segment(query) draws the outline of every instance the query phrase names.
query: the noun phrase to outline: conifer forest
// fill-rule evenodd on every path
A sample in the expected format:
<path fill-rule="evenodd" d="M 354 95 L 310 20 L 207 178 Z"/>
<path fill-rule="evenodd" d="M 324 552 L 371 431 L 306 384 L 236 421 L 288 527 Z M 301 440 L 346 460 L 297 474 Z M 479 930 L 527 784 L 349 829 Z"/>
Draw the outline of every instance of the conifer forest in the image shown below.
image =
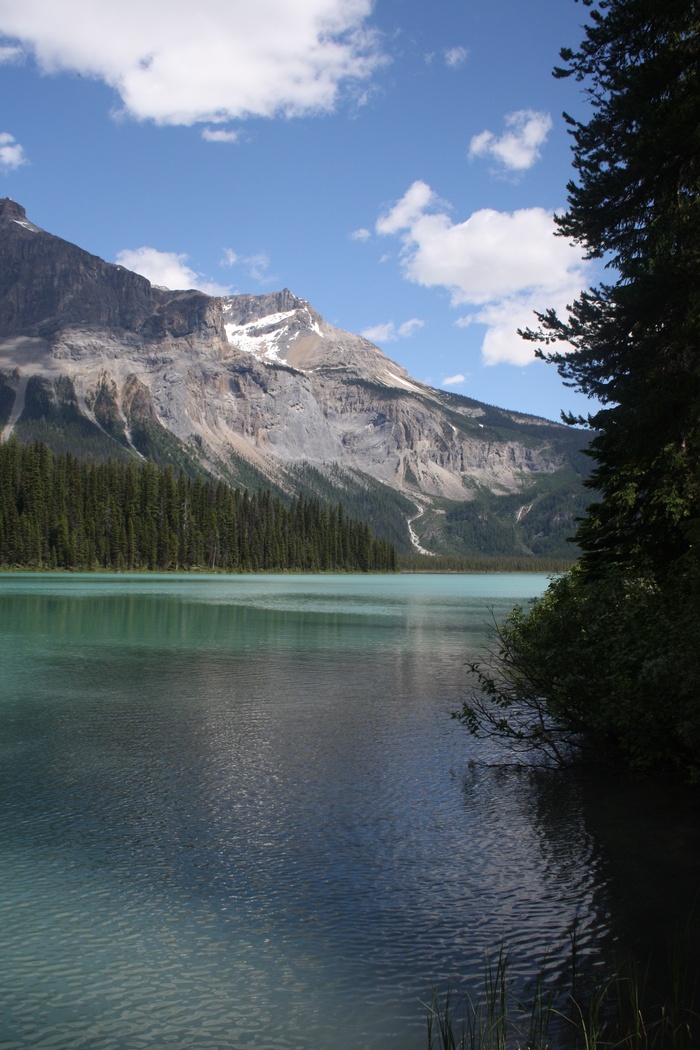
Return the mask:
<path fill-rule="evenodd" d="M 243 572 L 284 570 L 305 571 L 395 571 L 396 550 L 384 541 L 374 538 L 368 525 L 347 517 L 340 503 L 331 507 L 299 495 L 288 506 L 266 489 L 250 494 L 213 479 L 176 474 L 171 467 L 161 468 L 152 463 L 97 463 L 78 460 L 70 453 L 55 455 L 42 443 L 25 446 L 12 439 L 0 447 L 0 567 L 7 568 L 126 571 L 131 570 L 189 570 Z"/>

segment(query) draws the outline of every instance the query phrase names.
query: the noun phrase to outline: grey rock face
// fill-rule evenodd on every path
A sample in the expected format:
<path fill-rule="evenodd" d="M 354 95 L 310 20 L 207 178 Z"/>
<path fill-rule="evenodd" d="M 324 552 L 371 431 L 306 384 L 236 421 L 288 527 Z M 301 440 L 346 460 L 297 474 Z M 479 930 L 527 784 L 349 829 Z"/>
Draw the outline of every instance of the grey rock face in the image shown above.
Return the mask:
<path fill-rule="evenodd" d="M 516 492 L 537 477 L 563 470 L 572 447 L 565 427 L 499 410 L 421 384 L 364 338 L 333 328 L 306 302 L 287 290 L 262 296 L 211 297 L 195 290 L 171 291 L 155 288 L 143 277 L 102 260 L 32 225 L 21 206 L 8 199 L 0 202 L 0 377 L 5 385 L 3 435 L 6 439 L 21 419 L 28 380 L 35 378 L 52 388 L 60 379 L 72 382 L 77 409 L 109 438 L 130 445 L 136 389 L 152 423 L 195 450 L 200 461 L 216 472 L 234 456 L 247 461 L 284 487 L 286 468 L 308 462 L 322 470 L 331 463 L 367 475 L 425 504 L 437 499 L 468 501 L 479 487 L 500 493 Z"/>
<path fill-rule="evenodd" d="M 45 232 L 27 220 L 25 210 L 12 200 L 0 201 L 0 232 L 3 254 L 0 270 L 0 336 L 31 335 L 50 336 L 71 325 L 119 328 L 132 332 L 144 331 L 146 338 L 162 338 L 165 334 L 182 335 L 202 325 L 208 312 L 208 297 L 198 292 L 169 292 L 154 288 L 146 279 L 120 266 L 109 264 L 72 244 Z"/>

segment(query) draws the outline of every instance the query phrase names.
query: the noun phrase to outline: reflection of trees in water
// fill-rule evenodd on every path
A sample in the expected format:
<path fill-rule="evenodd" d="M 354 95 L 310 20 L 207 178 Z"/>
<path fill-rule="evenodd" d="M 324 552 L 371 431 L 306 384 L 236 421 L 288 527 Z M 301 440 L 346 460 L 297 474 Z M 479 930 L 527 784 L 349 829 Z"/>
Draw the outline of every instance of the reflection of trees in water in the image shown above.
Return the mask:
<path fill-rule="evenodd" d="M 648 975 L 649 997 L 663 998 L 672 969 L 680 959 L 687 973 L 700 973 L 700 799 L 697 794 L 666 784 L 583 772 L 501 767 L 469 772 L 464 789 L 468 796 L 470 778 L 488 776 L 494 792 L 517 789 L 520 809 L 535 832 L 545 877 L 555 881 L 560 891 L 580 894 L 575 922 L 582 977 L 594 975 L 596 970 L 610 968 L 620 956 L 631 955 Z"/>
<path fill-rule="evenodd" d="M 700 799 L 694 794 L 664 783 L 588 776 L 581 782 L 584 819 L 606 869 L 609 890 L 611 926 L 621 950 L 631 952 L 649 967 L 651 985 L 663 986 L 671 958 L 681 938 L 690 954 L 685 964 L 697 972 L 700 956 L 698 905 L 700 901 Z"/>
<path fill-rule="evenodd" d="M 610 923 L 607 873 L 585 819 L 581 786 L 576 777 L 557 770 L 544 771 L 517 765 L 482 766 L 474 764 L 464 778 L 465 801 L 471 806 L 479 796 L 489 793 L 500 807 L 506 799 L 515 808 L 514 821 L 522 827 L 521 837 L 528 863 L 536 865 L 540 878 L 538 910 L 541 922 L 546 923 L 545 950 L 541 957 L 531 959 L 530 972 L 535 973 L 542 967 L 545 988 L 566 995 L 571 989 L 576 973 L 593 977 L 603 972 L 613 955 L 614 949 Z M 524 985 L 522 993 L 525 997 L 534 992 L 536 980 L 531 978 Z M 509 954 L 512 946 L 504 941 L 503 947 Z M 523 893 L 532 891 L 523 884 Z"/>

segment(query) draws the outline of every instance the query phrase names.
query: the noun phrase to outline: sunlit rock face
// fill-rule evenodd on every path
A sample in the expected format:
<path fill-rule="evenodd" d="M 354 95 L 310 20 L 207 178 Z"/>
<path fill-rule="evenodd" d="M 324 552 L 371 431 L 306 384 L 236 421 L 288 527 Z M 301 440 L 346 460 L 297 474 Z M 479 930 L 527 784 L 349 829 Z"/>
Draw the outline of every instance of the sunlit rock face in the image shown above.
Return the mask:
<path fill-rule="evenodd" d="M 289 469 L 310 464 L 320 471 L 350 471 L 356 477 L 368 476 L 428 506 L 433 500 L 468 501 L 481 487 L 496 493 L 514 493 L 567 467 L 573 450 L 567 429 L 535 418 L 502 411 L 419 383 L 368 340 L 328 325 L 309 303 L 286 290 L 272 294 L 213 297 L 194 290 L 170 291 L 152 286 L 144 277 L 92 255 L 34 225 L 17 202 L 6 199 L 0 202 L 0 423 L 4 440 L 15 431 L 24 441 L 41 431 L 38 420 L 49 421 L 51 435 L 64 429 L 68 446 L 76 427 L 82 428 L 81 454 L 90 454 L 90 441 L 103 459 L 113 443 L 115 454 L 149 455 L 181 465 L 186 461 L 235 480 L 242 462 L 283 489 L 294 489 Z"/>

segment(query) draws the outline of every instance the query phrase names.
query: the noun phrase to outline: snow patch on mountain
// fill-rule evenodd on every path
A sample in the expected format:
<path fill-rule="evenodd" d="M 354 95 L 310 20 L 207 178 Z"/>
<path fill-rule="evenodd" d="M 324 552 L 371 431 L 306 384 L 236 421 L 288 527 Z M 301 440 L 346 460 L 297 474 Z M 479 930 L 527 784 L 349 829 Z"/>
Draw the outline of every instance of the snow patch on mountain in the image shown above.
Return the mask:
<path fill-rule="evenodd" d="M 416 385 L 396 375 L 387 369 L 385 371 L 386 375 L 390 377 L 394 384 L 398 384 L 406 389 L 414 391 L 418 393 L 424 393 Z"/>
<path fill-rule="evenodd" d="M 291 335 L 287 322 L 298 312 L 293 310 L 287 312 L 272 314 L 242 325 L 224 322 L 224 326 L 228 342 L 244 352 L 253 354 L 262 360 L 286 363 L 280 352 L 286 350 Z M 223 306 L 224 315 L 231 306 Z"/>

